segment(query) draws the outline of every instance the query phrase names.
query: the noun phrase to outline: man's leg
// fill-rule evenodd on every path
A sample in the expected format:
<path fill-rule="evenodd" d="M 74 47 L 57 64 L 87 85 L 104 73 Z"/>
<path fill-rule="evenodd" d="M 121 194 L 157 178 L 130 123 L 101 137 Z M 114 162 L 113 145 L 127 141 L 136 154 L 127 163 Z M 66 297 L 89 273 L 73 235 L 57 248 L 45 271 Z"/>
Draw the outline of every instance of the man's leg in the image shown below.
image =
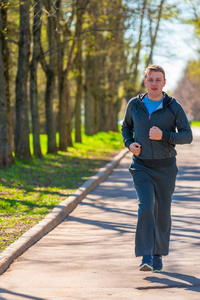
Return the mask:
<path fill-rule="evenodd" d="M 151 178 L 146 172 L 142 170 L 137 170 L 139 171 L 135 171 L 133 176 L 134 184 L 138 197 L 138 218 L 136 231 L 135 246 L 135 252 L 136 256 L 152 255 L 153 254 L 155 234 L 154 233 L 155 226 L 154 209 L 154 186 L 152 182 Z"/>
<path fill-rule="evenodd" d="M 159 177 L 155 179 L 155 235 L 154 254 L 167 255 L 169 251 L 169 245 L 171 226 L 171 201 L 175 186 L 175 182 L 177 171 L 177 167 L 173 165 L 162 169 L 162 171 Z"/>

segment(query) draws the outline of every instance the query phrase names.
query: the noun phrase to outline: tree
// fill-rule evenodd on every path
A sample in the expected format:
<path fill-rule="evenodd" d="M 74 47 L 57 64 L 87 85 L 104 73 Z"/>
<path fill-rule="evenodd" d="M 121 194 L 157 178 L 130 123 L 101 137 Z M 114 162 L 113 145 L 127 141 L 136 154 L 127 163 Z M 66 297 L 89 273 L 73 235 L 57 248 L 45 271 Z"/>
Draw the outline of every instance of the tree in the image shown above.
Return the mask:
<path fill-rule="evenodd" d="M 142 9 L 141 7 L 140 14 L 140 22 L 139 33 L 138 40 L 136 46 L 136 54 L 133 60 L 134 65 L 133 76 L 133 87 L 136 91 L 136 85 L 138 77 L 138 72 L 139 62 L 142 45 L 142 37 L 143 33 L 144 21 L 145 13 L 148 0 L 143 0 Z"/>
<path fill-rule="evenodd" d="M 5 37 L 5 31 L 7 20 L 7 1 L 3 1 L 1 6 L 0 13 L 0 83 L 1 81 L 0 88 L 0 167 L 8 167 L 14 163 L 14 159 L 12 155 L 11 143 L 10 126 L 10 103 L 8 79 L 9 78 L 8 67 L 8 52 L 7 43 Z"/>
<path fill-rule="evenodd" d="M 183 76 L 179 82 L 173 94 L 173 95 L 181 104 L 186 112 L 187 112 L 192 109 L 195 120 L 200 120 L 200 101 L 199 97 L 200 89 L 199 85 L 200 79 L 200 61 L 198 60 L 192 60 L 188 62 L 185 70 Z"/>
<path fill-rule="evenodd" d="M 12 151 L 14 151 L 14 137 L 13 130 L 12 113 L 10 95 L 10 56 L 8 44 L 7 29 L 8 25 L 7 18 L 7 13 L 9 5 L 8 0 L 3 0 L 5 1 L 2 1 L 1 9 L 2 17 L 2 51 L 4 66 L 4 73 L 6 88 L 6 97 L 8 105 L 9 123 L 9 131 L 11 146 Z"/>
<path fill-rule="evenodd" d="M 108 89 L 106 92 L 106 100 L 105 104 L 106 112 L 105 110 L 106 120 L 106 130 L 118 131 L 118 113 L 120 109 L 121 105 L 122 98 L 118 97 L 118 90 L 122 83 L 124 78 L 124 74 L 123 69 L 121 66 L 122 64 L 126 65 L 126 60 L 124 54 L 125 48 L 124 39 L 123 35 L 125 26 L 124 25 L 126 15 L 123 9 L 122 2 L 121 0 L 117 0 L 112 7 L 108 7 L 108 20 L 109 28 L 112 29 L 109 36 L 107 38 L 107 48 L 108 53 L 106 61 L 107 83 Z"/>
<path fill-rule="evenodd" d="M 150 4 L 148 8 L 149 29 L 150 39 L 150 52 L 147 59 L 146 63 L 146 67 L 151 64 L 153 63 L 153 53 L 159 28 L 160 23 L 162 14 L 164 2 L 166 0 L 160 0 L 160 4 L 157 6 L 152 8 L 151 2 L 150 0 Z M 155 23 L 155 28 L 153 31 L 153 20 Z"/>
<path fill-rule="evenodd" d="M 167 4 L 165 0 L 153 1 L 155 0 L 142 0 L 138 1 L 138 5 L 137 9 L 134 7 L 130 7 L 129 10 L 133 12 L 133 20 L 131 24 L 133 27 L 134 21 L 136 30 L 134 32 L 130 49 L 133 54 L 132 57 L 133 64 L 130 67 L 130 78 L 128 82 L 127 89 L 130 90 L 127 100 L 128 100 L 137 92 L 142 92 L 144 88 L 143 77 L 142 82 L 139 86 L 138 78 L 139 72 L 139 66 L 143 63 L 145 68 L 149 65 L 154 63 L 153 59 L 153 55 L 155 50 L 158 34 L 160 30 L 160 24 L 162 19 L 169 19 L 174 17 L 178 14 L 174 7 L 175 5 L 171 3 Z M 141 50 L 143 50 L 143 57 L 141 57 Z M 138 11 L 138 16 L 134 13 Z M 130 81 L 133 83 L 131 88 Z"/>
<path fill-rule="evenodd" d="M 174 92 L 174 96 L 180 101 L 186 111 L 192 110 L 195 120 L 200 120 L 200 103 L 199 96 L 200 90 L 199 86 L 200 78 L 200 60 L 198 57 L 196 60 L 192 60 L 188 61 L 184 72 L 183 76 L 179 82 Z M 182 9 L 180 9 L 180 14 L 179 18 L 182 22 L 194 26 L 194 34 L 193 41 L 195 37 L 195 45 L 197 49 L 197 53 L 199 54 L 200 29 L 200 0 L 185 0 L 184 5 Z M 184 13 L 187 8 L 187 15 Z"/>
<path fill-rule="evenodd" d="M 33 143 L 34 155 L 38 156 L 38 157 L 42 158 L 41 148 L 40 143 L 40 136 L 39 138 L 40 130 L 39 116 L 38 107 L 38 103 L 37 82 L 37 67 L 40 59 L 41 29 L 41 21 L 42 11 L 41 2 L 37 0 L 35 0 L 34 7 L 34 11 L 33 30 L 32 28 L 33 36 L 33 50 L 32 59 L 30 65 L 30 91 L 31 107 L 32 123 Z"/>
<path fill-rule="evenodd" d="M 18 68 L 16 80 L 16 119 L 15 142 L 15 152 L 16 156 L 20 159 L 26 159 L 30 160 L 31 158 L 30 148 L 29 141 L 29 129 L 28 108 L 27 85 L 28 74 L 29 70 L 30 43 L 30 29 L 29 18 L 30 0 L 25 0 L 20 3 L 20 32 L 19 45 Z"/>
<path fill-rule="evenodd" d="M 106 1 L 101 2 L 95 1 L 90 4 L 88 12 L 88 31 L 85 43 L 86 50 L 85 63 L 85 75 L 86 79 L 85 88 L 85 132 L 91 135 L 99 131 L 106 131 L 111 130 L 118 131 L 118 117 L 117 115 L 121 105 L 122 98 L 118 96 L 118 90 L 123 84 L 127 62 L 125 56 L 124 32 L 125 28 L 126 11 L 121 0 L 108 2 Z"/>
<path fill-rule="evenodd" d="M 189 17 L 185 17 L 185 15 L 182 19 L 183 22 L 189 24 L 193 25 L 195 30 L 195 37 L 196 35 L 197 39 L 200 39 L 200 4 L 199 6 L 200 2 L 199 0 L 185 0 L 184 2 L 186 3 L 188 12 L 189 12 Z"/>
<path fill-rule="evenodd" d="M 83 89 L 82 76 L 82 31 L 83 19 L 83 15 L 89 2 L 89 0 L 76 0 L 76 28 L 75 32 L 76 44 L 76 58 L 75 63 L 76 75 L 76 83 L 77 87 L 75 105 L 75 141 L 78 142 L 82 142 L 81 131 L 81 114 L 82 94 Z"/>
<path fill-rule="evenodd" d="M 57 153 L 56 137 L 56 133 L 54 113 L 53 105 L 54 99 L 55 87 L 56 65 L 56 53 L 55 48 L 56 44 L 55 39 L 56 23 L 55 18 L 55 14 L 52 7 L 52 2 L 49 0 L 44 0 L 44 5 L 46 10 L 47 16 L 47 25 L 48 47 L 48 51 L 49 59 L 47 63 L 44 52 L 41 44 L 41 52 L 40 61 L 42 65 L 44 71 L 46 75 L 46 85 L 45 98 L 46 120 L 46 131 L 48 138 L 48 148 L 47 153 Z"/>
<path fill-rule="evenodd" d="M 103 32 L 100 28 L 99 20 L 103 20 L 102 9 L 103 11 L 104 7 L 99 1 L 94 1 L 90 3 L 88 10 L 88 14 L 86 18 L 88 30 L 85 39 L 85 62 L 84 66 L 85 72 L 85 116 L 85 133 L 88 135 L 92 135 L 98 132 L 100 127 L 100 99 L 103 98 L 102 79 L 102 70 L 104 69 L 105 59 L 105 51 L 102 50 L 104 43 L 102 36 L 102 32 Z"/>
<path fill-rule="evenodd" d="M 58 83 L 59 105 L 59 150 L 66 151 L 68 146 L 72 146 L 71 127 L 71 107 L 70 90 L 68 76 L 73 66 L 74 62 L 74 53 L 75 39 L 72 39 L 71 27 L 74 17 L 74 3 L 72 3 L 71 9 L 72 11 L 67 20 L 62 15 L 61 4 L 61 0 L 57 0 L 56 4 L 57 10 L 57 27 L 56 35 L 57 43 L 58 77 Z M 64 59 L 65 61 L 67 56 L 67 65 L 64 64 Z M 64 21 L 64 26 L 61 26 L 62 21 Z"/>

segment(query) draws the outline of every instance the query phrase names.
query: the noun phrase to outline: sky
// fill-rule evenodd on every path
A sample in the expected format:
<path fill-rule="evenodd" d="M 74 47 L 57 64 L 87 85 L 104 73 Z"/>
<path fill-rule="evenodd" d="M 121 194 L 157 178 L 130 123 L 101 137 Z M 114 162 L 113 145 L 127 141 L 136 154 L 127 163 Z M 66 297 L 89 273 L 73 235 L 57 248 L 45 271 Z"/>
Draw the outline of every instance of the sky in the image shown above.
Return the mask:
<path fill-rule="evenodd" d="M 161 26 L 160 36 L 158 36 L 158 40 L 153 59 L 155 64 L 161 65 L 164 69 L 166 73 L 166 82 L 165 91 L 173 91 L 176 87 L 180 79 L 182 78 L 184 70 L 187 64 L 188 60 L 195 59 L 199 58 L 195 49 L 197 48 L 197 42 L 194 38 L 194 30 L 192 26 L 186 24 L 182 24 L 177 21 L 172 22 L 174 23 L 163 22 Z"/>

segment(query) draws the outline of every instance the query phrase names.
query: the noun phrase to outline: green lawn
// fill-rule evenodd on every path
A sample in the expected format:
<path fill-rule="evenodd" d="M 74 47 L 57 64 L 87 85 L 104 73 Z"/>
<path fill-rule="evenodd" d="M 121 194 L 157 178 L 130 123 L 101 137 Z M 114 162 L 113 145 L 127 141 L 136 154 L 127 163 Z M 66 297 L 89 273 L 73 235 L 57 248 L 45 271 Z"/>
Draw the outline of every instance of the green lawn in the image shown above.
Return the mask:
<path fill-rule="evenodd" d="M 83 139 L 82 143 L 75 143 L 74 147 L 68 148 L 68 152 L 60 152 L 56 155 L 45 155 L 42 160 L 34 157 L 32 162 L 24 162 L 16 161 L 15 165 L 6 170 L 0 168 L 0 252 L 4 249 L 26 231 L 40 220 L 54 208 L 58 204 L 70 195 L 74 193 L 81 185 L 93 175 L 124 147 L 122 141 L 121 134 L 112 132 L 101 132 L 91 137 L 83 135 Z M 42 153 L 46 154 L 46 136 L 41 134 Z"/>
<path fill-rule="evenodd" d="M 192 121 L 191 124 L 193 126 L 199 126 L 200 128 L 200 121 Z"/>

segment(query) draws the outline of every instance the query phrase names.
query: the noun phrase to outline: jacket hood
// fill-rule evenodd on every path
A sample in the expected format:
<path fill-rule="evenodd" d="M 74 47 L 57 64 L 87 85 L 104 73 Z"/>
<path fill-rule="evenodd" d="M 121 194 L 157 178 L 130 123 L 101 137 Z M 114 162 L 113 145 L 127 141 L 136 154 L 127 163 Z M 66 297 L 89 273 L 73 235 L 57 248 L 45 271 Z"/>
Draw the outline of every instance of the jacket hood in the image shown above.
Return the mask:
<path fill-rule="evenodd" d="M 169 104 L 175 100 L 175 99 L 167 94 L 168 93 L 163 92 L 164 97 L 163 104 L 163 108 L 165 107 Z M 140 94 L 137 96 L 138 100 L 143 101 L 144 97 L 148 94 L 146 93 L 142 94 Z"/>

